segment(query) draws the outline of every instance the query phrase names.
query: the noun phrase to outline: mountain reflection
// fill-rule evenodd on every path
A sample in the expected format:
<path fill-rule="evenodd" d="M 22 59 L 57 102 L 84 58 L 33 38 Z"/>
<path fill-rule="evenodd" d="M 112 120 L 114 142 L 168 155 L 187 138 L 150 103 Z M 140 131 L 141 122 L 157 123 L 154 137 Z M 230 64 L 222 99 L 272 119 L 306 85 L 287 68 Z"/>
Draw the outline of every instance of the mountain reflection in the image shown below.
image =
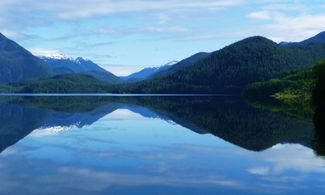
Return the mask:
<path fill-rule="evenodd" d="M 2 98 L 0 106 L 1 110 L 0 117 L 1 124 L 0 129 L 0 152 L 15 143 L 36 129 L 56 127 L 66 127 L 75 126 L 81 128 L 86 125 L 92 125 L 94 122 L 120 108 L 124 108 L 148 118 L 158 118 L 165 120 L 172 121 L 188 129 L 201 134 L 210 133 L 240 147 L 253 151 L 261 151 L 271 147 L 279 143 L 298 143 L 311 148 L 314 148 L 318 154 L 324 154 L 324 145 L 322 145 L 324 134 L 317 130 L 324 127 L 316 124 L 316 133 L 314 133 L 314 126 L 311 122 L 288 118 L 282 114 L 255 108 L 248 105 L 243 101 L 237 98 L 223 97 L 25 97 Z M 322 116 L 315 115 L 315 122 L 321 121 Z"/>

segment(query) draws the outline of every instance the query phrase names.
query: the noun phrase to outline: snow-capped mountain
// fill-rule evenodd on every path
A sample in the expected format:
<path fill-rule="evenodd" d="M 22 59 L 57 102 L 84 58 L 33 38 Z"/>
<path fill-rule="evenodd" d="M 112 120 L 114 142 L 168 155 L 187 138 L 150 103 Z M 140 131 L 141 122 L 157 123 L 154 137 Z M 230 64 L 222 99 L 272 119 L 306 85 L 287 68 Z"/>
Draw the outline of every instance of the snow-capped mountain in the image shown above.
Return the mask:
<path fill-rule="evenodd" d="M 74 58 L 66 56 L 67 55 L 55 54 L 57 55 L 46 56 L 42 56 L 39 58 L 49 65 L 55 75 L 78 73 L 90 75 L 100 80 L 111 83 L 117 83 L 121 81 L 119 77 L 118 77 L 106 70 L 101 67 L 90 60 L 79 57 L 78 58 Z"/>

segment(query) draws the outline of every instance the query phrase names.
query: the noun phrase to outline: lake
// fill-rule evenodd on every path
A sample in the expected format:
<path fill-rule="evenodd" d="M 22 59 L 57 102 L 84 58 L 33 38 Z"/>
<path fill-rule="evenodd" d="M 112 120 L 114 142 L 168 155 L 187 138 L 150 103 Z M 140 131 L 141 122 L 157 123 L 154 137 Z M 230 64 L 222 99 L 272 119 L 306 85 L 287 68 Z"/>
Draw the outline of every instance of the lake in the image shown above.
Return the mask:
<path fill-rule="evenodd" d="M 184 97 L 76 97 L 17 97 L 0 97 L 0 101 L 0 179 L 0 194 L 292 194 L 325 194 L 325 182 L 324 135 L 321 131 L 323 120 L 317 120 L 319 115 L 301 117 L 276 109 L 250 104 L 237 97 L 188 96 Z"/>

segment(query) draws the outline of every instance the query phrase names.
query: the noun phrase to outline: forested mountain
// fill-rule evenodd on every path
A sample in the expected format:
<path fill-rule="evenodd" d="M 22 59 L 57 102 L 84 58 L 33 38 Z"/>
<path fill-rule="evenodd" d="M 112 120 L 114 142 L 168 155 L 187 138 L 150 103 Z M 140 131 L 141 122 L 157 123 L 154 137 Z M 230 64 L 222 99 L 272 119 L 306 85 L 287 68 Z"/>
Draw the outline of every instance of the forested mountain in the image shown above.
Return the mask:
<path fill-rule="evenodd" d="M 113 74 L 100 67 L 100 66 L 89 60 L 84 59 L 80 57 L 76 58 L 77 59 L 63 57 L 59 58 L 41 57 L 41 59 L 49 65 L 55 75 L 78 73 L 90 75 L 96 78 L 96 79 L 110 83 L 116 83 L 121 82 L 121 79 Z"/>
<path fill-rule="evenodd" d="M 38 58 L 34 56 L 29 52 L 25 49 L 16 43 L 14 41 L 10 40 L 0 33 L 0 83 L 4 83 L 21 81 L 23 80 L 39 78 L 49 76 L 51 73 L 50 69 L 47 64 Z"/>
<path fill-rule="evenodd" d="M 58 76 L 46 79 L 42 79 L 24 83 L 14 84 L 9 87 L 21 92 L 60 92 L 64 93 L 75 92 L 81 92 L 132 93 L 238 93 L 245 89 L 249 84 L 260 81 L 265 81 L 274 78 L 283 76 L 292 71 L 301 70 L 312 67 L 317 62 L 325 58 L 325 45 L 320 42 L 316 44 L 300 45 L 290 47 L 281 45 L 263 37 L 255 36 L 240 41 L 212 53 L 198 53 L 175 64 L 165 70 L 152 75 L 146 80 L 130 83 L 118 84 L 119 78 L 101 68 L 92 62 L 78 58 L 76 60 L 66 59 L 43 59 L 48 63 L 55 74 L 62 74 L 69 73 L 68 75 Z M 81 87 L 85 87 L 84 92 Z M 3 89 L 9 89 L 4 86 Z"/>
<path fill-rule="evenodd" d="M 137 72 L 133 73 L 130 75 L 122 77 L 120 78 L 124 81 L 129 82 L 141 81 L 144 80 L 152 75 L 156 72 L 158 71 L 159 67 L 151 67 L 149 68 L 145 68 Z"/>
<path fill-rule="evenodd" d="M 300 42 L 282 42 L 279 44 L 286 46 L 303 46 L 311 44 L 325 44 L 325 31 L 323 32 L 322 32 L 316 35 L 315 36 Z"/>
<path fill-rule="evenodd" d="M 304 46 L 285 47 L 263 37 L 257 36 L 248 38 L 233 44 L 211 54 L 207 57 L 189 66 L 158 78 L 156 78 L 126 86 L 124 90 L 130 92 L 157 93 L 211 93 L 234 92 L 239 92 L 249 84 L 258 81 L 264 81 L 272 78 L 281 76 L 290 71 L 299 70 L 310 67 L 318 61 L 325 58 L 325 44 L 315 44 Z"/>
<path fill-rule="evenodd" d="M 132 74 L 128 77 L 124 77 L 123 79 L 131 82 L 142 81 L 148 79 L 157 78 L 165 76 L 177 71 L 178 70 L 185 68 L 192 65 L 197 62 L 209 56 L 209 53 L 204 52 L 200 52 L 193 55 L 178 62 L 174 61 L 171 62 L 163 66 L 156 68 L 148 68 L 144 69 L 139 72 Z"/>
<path fill-rule="evenodd" d="M 132 82 L 141 81 L 147 79 L 153 75 L 158 73 L 161 72 L 166 71 L 171 68 L 174 64 L 179 63 L 176 61 L 172 61 L 164 65 L 159 67 L 155 67 L 145 68 L 128 76 L 122 77 L 120 78 L 124 81 L 128 82 Z"/>
<path fill-rule="evenodd" d="M 165 76 L 174 72 L 181 69 L 188 67 L 201 60 L 209 56 L 211 54 L 204 52 L 201 52 L 197 53 L 176 63 L 171 66 L 171 67 L 167 69 L 163 69 L 159 71 L 152 75 L 152 78 L 156 78 L 160 77 Z"/>

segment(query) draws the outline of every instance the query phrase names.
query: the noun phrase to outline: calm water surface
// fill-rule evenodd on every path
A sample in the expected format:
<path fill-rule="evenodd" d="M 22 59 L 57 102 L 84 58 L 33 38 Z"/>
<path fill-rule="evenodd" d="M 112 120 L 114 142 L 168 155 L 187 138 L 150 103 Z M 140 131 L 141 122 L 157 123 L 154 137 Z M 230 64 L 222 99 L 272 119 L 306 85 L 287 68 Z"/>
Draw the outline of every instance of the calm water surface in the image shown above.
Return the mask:
<path fill-rule="evenodd" d="M 325 194 L 325 160 L 322 156 L 322 139 L 316 131 L 312 120 L 289 117 L 280 112 L 272 112 L 250 106 L 241 99 L 226 97 L 20 97 L 2 97 L 0 107 L 0 183 L 0 194 L 173 194 Z"/>

